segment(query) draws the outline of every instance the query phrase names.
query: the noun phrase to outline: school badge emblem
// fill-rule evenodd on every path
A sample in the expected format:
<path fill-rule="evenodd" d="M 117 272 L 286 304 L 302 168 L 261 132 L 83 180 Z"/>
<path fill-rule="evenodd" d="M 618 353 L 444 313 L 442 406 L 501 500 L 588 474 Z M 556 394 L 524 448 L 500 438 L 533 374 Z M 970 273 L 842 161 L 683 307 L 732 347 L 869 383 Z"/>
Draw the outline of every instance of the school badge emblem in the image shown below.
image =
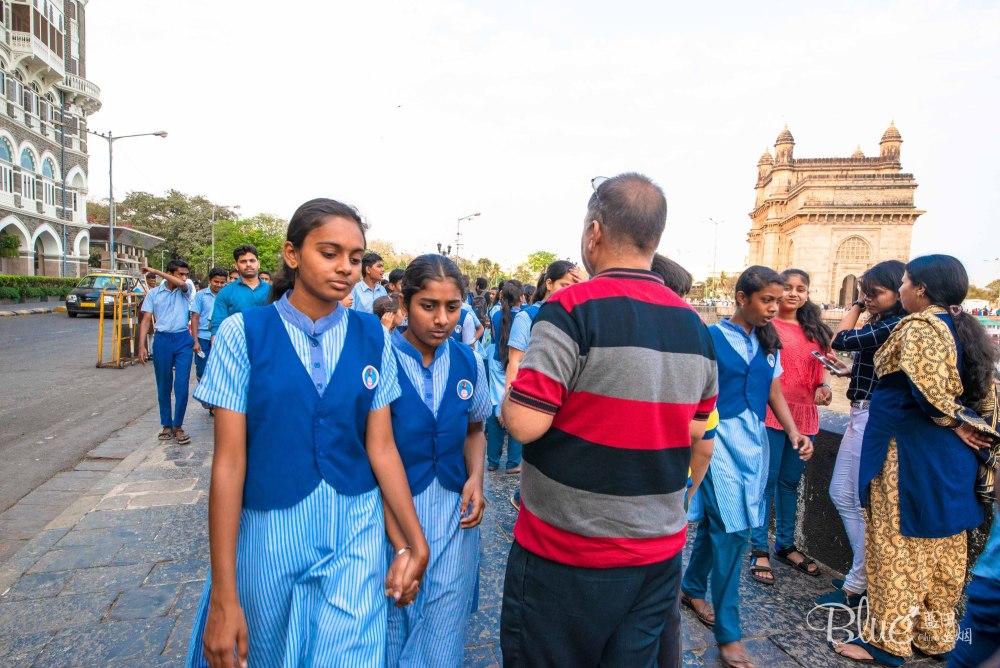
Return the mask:
<path fill-rule="evenodd" d="M 379 379 L 379 372 L 375 367 L 368 365 L 363 369 L 362 376 L 363 383 L 367 389 L 372 390 L 378 385 Z"/>
<path fill-rule="evenodd" d="M 773 368 L 775 366 L 776 362 L 776 358 L 774 354 L 773 353 L 768 355 L 767 360 L 769 366 Z"/>
<path fill-rule="evenodd" d="M 467 400 L 471 398 L 473 394 L 473 384 L 468 380 L 464 379 L 459 381 L 457 388 L 457 394 L 461 400 Z"/>

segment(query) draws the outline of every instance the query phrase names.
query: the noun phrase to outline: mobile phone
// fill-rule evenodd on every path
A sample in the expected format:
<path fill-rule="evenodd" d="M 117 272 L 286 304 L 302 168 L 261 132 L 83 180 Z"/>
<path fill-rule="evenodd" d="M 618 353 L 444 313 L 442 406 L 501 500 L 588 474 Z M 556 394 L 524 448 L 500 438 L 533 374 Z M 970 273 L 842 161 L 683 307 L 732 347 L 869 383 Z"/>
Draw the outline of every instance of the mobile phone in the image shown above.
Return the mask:
<path fill-rule="evenodd" d="M 815 350 L 811 352 L 812 356 L 818 360 L 821 364 L 833 374 L 837 376 L 846 376 L 850 374 L 851 369 L 839 361 L 834 360 Z"/>

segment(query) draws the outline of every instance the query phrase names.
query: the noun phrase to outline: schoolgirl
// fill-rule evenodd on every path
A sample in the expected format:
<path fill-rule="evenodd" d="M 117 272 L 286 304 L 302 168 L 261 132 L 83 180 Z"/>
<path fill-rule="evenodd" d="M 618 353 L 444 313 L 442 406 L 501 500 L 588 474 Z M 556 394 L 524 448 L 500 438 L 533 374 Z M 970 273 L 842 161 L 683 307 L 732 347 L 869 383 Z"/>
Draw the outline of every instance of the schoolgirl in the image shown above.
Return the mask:
<path fill-rule="evenodd" d="M 414 605 L 402 609 L 389 604 L 387 666 L 462 666 L 466 622 L 476 607 L 480 550 L 479 524 L 484 510 L 483 479 L 484 438 L 483 422 L 492 412 L 484 364 L 469 346 L 450 338 L 462 309 L 461 273 L 452 261 L 440 255 L 423 255 L 410 262 L 403 279 L 403 305 L 408 317 L 408 328 L 391 336 L 400 371 L 399 380 L 403 393 L 391 405 L 393 430 L 406 471 L 420 523 L 426 533 L 432 557 Z M 391 550 L 386 553 L 389 560 L 395 555 Z"/>
<path fill-rule="evenodd" d="M 386 643 L 385 595 L 405 605 L 414 597 L 430 556 L 393 438 L 389 404 L 400 395 L 396 361 L 387 333 L 374 316 L 338 306 L 358 280 L 366 227 L 354 208 L 326 198 L 304 203 L 291 218 L 283 251 L 284 266 L 272 289 L 272 304 L 229 317 L 218 331 L 205 375 L 194 396 L 216 406 L 215 445 L 209 504 L 211 571 L 196 617 L 187 665 L 231 668 L 235 660 L 257 666 L 370 666 L 383 663 Z M 397 556 L 386 575 L 386 532 Z"/>
<path fill-rule="evenodd" d="M 522 444 L 511 436 L 499 421 L 500 409 L 506 390 L 506 371 L 509 360 L 509 339 L 514 319 L 521 309 L 523 294 L 521 281 L 511 279 L 504 282 L 498 297 L 500 309 L 491 315 L 491 342 L 487 357 L 489 365 L 489 376 L 492 402 L 494 409 L 493 414 L 488 418 L 486 428 L 488 470 L 495 471 L 499 468 L 505 437 L 507 442 L 507 460 L 506 473 L 511 474 L 519 473 L 521 469 Z"/>
<path fill-rule="evenodd" d="M 752 668 L 753 664 L 741 642 L 739 610 L 739 561 L 743 556 L 750 530 L 764 523 L 763 494 L 767 476 L 765 410 L 770 406 L 802 459 L 812 456 L 812 442 L 798 432 L 781 391 L 780 341 L 771 322 L 778 312 L 778 302 L 783 293 L 785 280 L 772 269 L 754 265 L 743 272 L 737 280 L 733 317 L 709 328 L 716 348 L 719 377 L 718 409 L 720 421 L 716 430 L 714 452 L 708 470 L 691 503 L 688 519 L 699 523 L 691 557 L 681 585 L 681 602 L 692 609 L 704 623 L 713 627 L 724 665 Z M 714 613 L 705 599 L 711 577 Z"/>
<path fill-rule="evenodd" d="M 546 300 L 559 289 L 579 282 L 583 279 L 578 268 L 571 261 L 559 260 L 550 264 L 540 277 L 535 287 L 532 304 L 522 308 L 515 316 L 511 327 L 508 344 L 508 362 L 505 377 L 505 393 L 516 377 L 519 367 L 529 343 L 531 326 L 541 307 Z M 520 487 L 509 500 L 516 510 L 520 508 Z"/>
<path fill-rule="evenodd" d="M 833 350 L 854 352 L 854 357 L 847 397 L 851 403 L 850 420 L 841 441 L 829 490 L 830 496 L 842 519 L 853 553 L 852 567 L 838 588 L 817 598 L 816 605 L 838 605 L 858 606 L 867 588 L 865 536 L 866 525 L 862 514 L 858 485 L 862 441 L 868 420 L 870 403 L 879 380 L 874 367 L 874 356 L 906 314 L 898 295 L 905 269 L 904 264 L 896 259 L 876 264 L 863 274 L 859 281 L 861 294 L 846 312 L 837 328 L 832 344 Z M 867 323 L 857 329 L 858 318 L 867 311 L 869 317 Z"/>
<path fill-rule="evenodd" d="M 832 331 L 822 320 L 822 312 L 809 298 L 810 275 L 799 269 L 788 269 L 781 274 L 784 284 L 784 292 L 778 304 L 778 316 L 772 321 L 781 343 L 783 372 L 780 379 L 781 389 L 798 432 L 812 438 L 819 432 L 818 405 L 828 406 L 832 398 L 829 372 L 813 355 L 814 351 L 824 356 L 829 352 Z M 767 410 L 765 422 L 769 449 L 769 466 L 764 501 L 764 524 L 751 530 L 750 576 L 762 584 L 773 585 L 774 577 L 769 564 L 768 524 L 772 501 L 775 509 L 775 557 L 809 576 L 819 576 L 818 564 L 795 547 L 794 539 L 799 484 L 805 464 L 772 410 Z"/>

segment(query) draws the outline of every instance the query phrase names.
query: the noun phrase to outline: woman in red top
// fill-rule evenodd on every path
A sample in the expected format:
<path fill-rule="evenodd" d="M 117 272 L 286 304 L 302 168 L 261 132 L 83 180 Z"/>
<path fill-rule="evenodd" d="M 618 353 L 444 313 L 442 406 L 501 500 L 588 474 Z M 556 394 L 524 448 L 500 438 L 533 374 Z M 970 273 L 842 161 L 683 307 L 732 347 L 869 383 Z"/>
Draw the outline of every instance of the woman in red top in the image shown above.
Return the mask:
<path fill-rule="evenodd" d="M 814 350 L 825 355 L 830 351 L 832 331 L 822 320 L 820 309 L 809 300 L 809 275 L 800 269 L 788 269 L 782 273 L 785 283 L 777 317 L 773 320 L 782 344 L 781 361 L 784 372 L 781 376 L 781 387 L 793 419 L 800 432 L 812 438 L 819 432 L 818 405 L 829 405 L 832 395 L 829 383 L 829 373 L 812 354 Z M 793 545 L 797 507 L 798 486 L 805 466 L 769 407 L 765 419 L 770 449 L 768 478 L 765 490 L 765 525 L 751 530 L 751 549 L 750 574 L 757 582 L 773 585 L 774 577 L 769 564 L 768 527 L 772 498 L 775 510 L 775 557 L 811 576 L 819 575 L 817 564 Z"/>

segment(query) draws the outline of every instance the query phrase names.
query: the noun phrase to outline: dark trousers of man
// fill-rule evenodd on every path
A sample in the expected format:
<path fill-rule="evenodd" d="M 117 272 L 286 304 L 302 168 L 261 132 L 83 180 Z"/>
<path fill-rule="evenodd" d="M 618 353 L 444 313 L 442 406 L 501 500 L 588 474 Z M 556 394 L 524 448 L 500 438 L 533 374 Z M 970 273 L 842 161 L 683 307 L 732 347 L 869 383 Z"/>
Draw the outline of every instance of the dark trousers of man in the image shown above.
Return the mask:
<path fill-rule="evenodd" d="M 165 332 L 157 332 L 154 337 L 153 362 L 157 388 L 161 426 L 177 428 L 183 425 L 188 399 L 193 350 L 193 338 L 187 330 L 175 333 Z M 171 412 L 171 389 L 173 393 L 174 406 Z"/>
<path fill-rule="evenodd" d="M 585 668 L 589 666 L 657 667 L 661 633 L 671 610 L 676 609 L 681 573 L 681 555 L 651 565 L 602 569 L 567 566 L 535 555 L 514 542 L 508 560 L 501 617 L 501 647 L 505 667 L 540 666 Z M 663 668 L 675 668 L 680 662 L 658 664 Z M 680 631 L 678 615 L 673 633 L 679 636 Z"/>
<path fill-rule="evenodd" d="M 196 378 L 200 381 L 203 375 L 212 346 L 211 338 L 203 338 L 199 337 L 198 340 L 202 350 L 203 356 L 195 355 L 194 360 L 196 374 Z"/>

